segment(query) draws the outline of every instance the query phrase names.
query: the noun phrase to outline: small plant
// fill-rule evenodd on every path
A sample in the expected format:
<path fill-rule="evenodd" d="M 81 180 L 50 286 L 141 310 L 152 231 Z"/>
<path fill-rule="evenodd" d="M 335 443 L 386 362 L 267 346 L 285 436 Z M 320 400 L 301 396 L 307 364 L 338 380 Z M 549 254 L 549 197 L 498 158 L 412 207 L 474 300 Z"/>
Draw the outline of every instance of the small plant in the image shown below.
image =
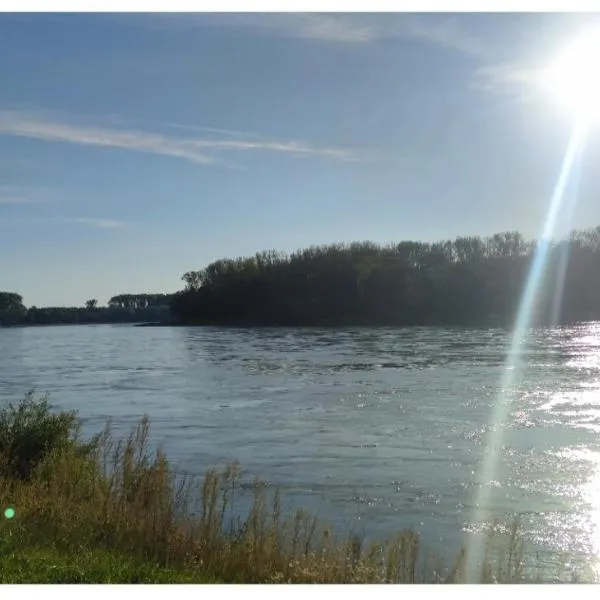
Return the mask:
<path fill-rule="evenodd" d="M 66 412 L 52 413 L 47 395 L 37 399 L 31 390 L 17 406 L 10 404 L 0 410 L 0 467 L 5 475 L 22 479 L 28 479 L 36 468 L 47 458 L 53 454 L 76 449 L 82 452 L 90 452 L 94 443 L 78 444 L 79 423 L 75 412 Z"/>

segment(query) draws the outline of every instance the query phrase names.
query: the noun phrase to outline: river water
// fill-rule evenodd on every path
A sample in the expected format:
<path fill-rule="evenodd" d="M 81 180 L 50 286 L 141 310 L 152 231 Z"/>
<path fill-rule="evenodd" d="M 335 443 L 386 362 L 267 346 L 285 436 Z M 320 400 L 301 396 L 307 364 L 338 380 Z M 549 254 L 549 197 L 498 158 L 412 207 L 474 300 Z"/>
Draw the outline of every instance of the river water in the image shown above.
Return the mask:
<path fill-rule="evenodd" d="M 0 330 L 0 401 L 20 399 L 30 388 L 49 393 L 53 406 L 78 410 L 87 431 L 98 431 L 110 416 L 119 432 L 128 430 L 145 413 L 151 417 L 153 442 L 162 444 L 177 467 L 194 474 L 237 459 L 248 482 L 257 476 L 282 490 L 288 506 L 301 506 L 315 511 L 341 529 L 382 538 L 408 526 L 422 533 L 424 545 L 447 554 L 463 543 L 464 532 L 480 530 L 485 522 L 520 514 L 525 537 L 545 557 L 566 556 L 593 566 L 600 551 L 600 323 L 590 323 L 572 327 L 531 331 L 521 347 L 522 370 L 506 378 L 510 335 L 507 331 L 430 328 L 392 329 L 383 328 L 319 329 L 139 328 L 127 325 L 32 327 Z M 499 459 L 483 470 L 483 454 L 493 438 L 500 446 Z M 501 400 L 507 403 L 504 424 L 494 424 L 494 408 Z M 484 515 L 475 511 L 483 487 L 488 490 Z"/>

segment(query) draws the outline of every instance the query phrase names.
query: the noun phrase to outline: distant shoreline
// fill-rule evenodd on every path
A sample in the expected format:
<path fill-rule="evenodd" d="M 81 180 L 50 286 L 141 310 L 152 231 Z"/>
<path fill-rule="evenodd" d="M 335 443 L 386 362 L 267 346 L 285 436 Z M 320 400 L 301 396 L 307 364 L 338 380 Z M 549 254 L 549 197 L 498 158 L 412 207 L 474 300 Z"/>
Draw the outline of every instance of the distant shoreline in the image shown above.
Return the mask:
<path fill-rule="evenodd" d="M 141 322 L 108 322 L 92 322 L 66 323 L 62 322 L 50 323 L 30 323 L 8 324 L 0 324 L 0 329 L 4 328 L 9 329 L 21 328 L 36 327 L 66 326 L 83 326 L 106 325 L 132 325 L 136 326 L 141 324 Z"/>
<path fill-rule="evenodd" d="M 355 323 L 314 323 L 310 324 L 238 322 L 191 322 L 169 321 L 133 321 L 129 322 L 117 321 L 75 322 L 0 324 L 0 329 L 9 329 L 39 327 L 64 326 L 125 325 L 144 328 L 151 327 L 196 327 L 228 329 L 242 328 L 247 329 L 332 329 L 360 328 L 379 329 L 407 329 L 420 328 L 435 329 L 439 328 L 446 329 L 494 329 L 511 330 L 513 326 L 511 323 L 478 323 L 460 324 L 456 323 L 419 325 L 415 324 Z M 594 319 L 589 319 L 557 324 L 556 327 L 569 327 L 588 322 L 594 322 Z M 534 329 L 544 329 L 549 327 L 544 325 L 533 326 Z"/>

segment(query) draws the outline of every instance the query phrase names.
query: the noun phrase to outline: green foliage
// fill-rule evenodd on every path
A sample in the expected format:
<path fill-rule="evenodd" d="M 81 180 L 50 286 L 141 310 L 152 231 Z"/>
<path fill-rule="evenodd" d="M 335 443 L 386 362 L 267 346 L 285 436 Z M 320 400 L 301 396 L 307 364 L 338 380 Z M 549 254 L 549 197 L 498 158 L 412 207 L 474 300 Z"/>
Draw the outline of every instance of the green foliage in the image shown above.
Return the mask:
<path fill-rule="evenodd" d="M 89 452 L 92 448 L 85 444 L 78 444 L 77 437 L 79 426 L 75 412 L 61 412 L 57 414 L 51 412 L 47 397 L 37 399 L 31 391 L 17 406 L 9 404 L 0 410 L 0 466 L 5 476 L 27 479 L 42 462 L 53 454 L 73 450 Z"/>
<path fill-rule="evenodd" d="M 70 584 L 74 583 L 105 584 L 118 583 L 122 584 L 141 583 L 147 584 L 168 583 L 214 583 L 207 575 L 160 567 L 118 552 L 101 549 L 90 549 L 82 546 L 75 552 L 50 544 L 46 546 L 24 546 L 13 536 L 0 538 L 0 584 Z"/>
<path fill-rule="evenodd" d="M 6 311 L 7 312 L 19 311 L 24 308 L 22 296 L 18 294 L 9 292 L 4 292 L 0 291 L 0 312 Z"/>
<path fill-rule="evenodd" d="M 486 238 L 460 237 L 453 241 L 426 243 L 410 241 L 382 246 L 369 242 L 312 247 L 288 255 L 271 250 L 246 258 L 217 260 L 200 271 L 188 271 L 183 277 L 186 287 L 174 296 L 171 307 L 172 314 L 187 324 L 291 325 L 510 325 L 514 320 L 531 261 L 538 244 L 526 241 L 518 232 L 507 232 Z M 600 318 L 600 232 L 599 228 L 572 233 L 569 241 L 549 244 L 547 262 L 533 316 L 533 323 L 541 325 Z"/>
<path fill-rule="evenodd" d="M 23 303 L 23 299 L 19 294 L 8 292 L 0 291 L 0 325 L 5 324 L 10 325 L 19 323 L 23 318 L 27 311 Z"/>

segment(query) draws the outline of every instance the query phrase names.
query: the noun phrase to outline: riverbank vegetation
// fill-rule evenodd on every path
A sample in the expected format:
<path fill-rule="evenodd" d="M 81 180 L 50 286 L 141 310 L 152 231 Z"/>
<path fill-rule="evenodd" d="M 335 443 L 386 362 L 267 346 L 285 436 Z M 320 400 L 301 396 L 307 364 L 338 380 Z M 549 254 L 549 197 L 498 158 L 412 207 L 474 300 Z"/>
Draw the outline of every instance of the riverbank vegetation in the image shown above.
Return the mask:
<path fill-rule="evenodd" d="M 189 324 L 289 325 L 371 325 L 375 326 L 440 325 L 509 326 L 514 320 L 535 251 L 540 247 L 549 253 L 533 315 L 534 324 L 555 324 L 600 318 L 600 226 L 589 230 L 572 232 L 568 239 L 551 243 L 527 241 L 517 232 L 501 233 L 488 238 L 466 237 L 435 243 L 407 241 L 383 246 L 368 242 L 313 247 L 288 254 L 271 251 L 259 253 L 252 257 L 219 260 L 198 271 L 187 272 L 183 277 L 187 287 L 173 297 L 172 310 L 174 316 Z"/>
<path fill-rule="evenodd" d="M 173 295 L 163 294 L 123 294 L 111 297 L 107 306 L 98 306 L 97 299 L 89 299 L 83 307 L 39 307 L 32 306 L 28 308 L 23 304 L 23 299 L 19 294 L 8 292 L 0 292 L 0 325 L 10 326 L 70 324 L 134 323 L 165 321 L 170 318 L 170 303 Z"/>
<path fill-rule="evenodd" d="M 230 582 L 347 582 L 374 583 L 459 582 L 464 581 L 465 553 L 446 563 L 426 554 L 416 533 L 406 531 L 390 536 L 389 540 L 366 545 L 359 537 L 338 537 L 331 529 L 301 511 L 287 516 L 281 510 L 281 498 L 259 485 L 252 486 L 254 495 L 250 511 L 241 516 L 236 514 L 236 497 L 240 491 L 236 464 L 221 471 L 210 471 L 199 481 L 176 475 L 163 451 L 150 452 L 148 419 L 143 419 L 127 439 L 114 440 L 109 427 L 91 439 L 83 439 L 75 413 L 52 411 L 47 399 L 29 394 L 23 401 L 0 409 L 0 496 L 3 511 L 11 507 L 16 513 L 0 521 L 0 579 L 2 583 L 74 583 L 185 582 L 189 583 Z M 528 567 L 517 530 L 495 541 L 507 551 L 496 562 L 483 557 L 480 582 L 515 582 L 532 580 L 545 575 Z"/>
<path fill-rule="evenodd" d="M 434 243 L 407 241 L 385 245 L 363 242 L 312 247 L 288 254 L 270 250 L 248 257 L 218 260 L 199 270 L 186 272 L 183 277 L 185 288 L 175 294 L 123 294 L 111 297 L 107 307 L 99 307 L 95 299 L 90 299 L 83 308 L 26 308 L 18 294 L 0 291 L 0 325 L 111 323 L 146 323 L 216 325 L 315 326 L 512 326 L 535 253 L 540 249 L 547 254 L 532 312 L 532 325 L 553 325 L 600 319 L 600 227 L 571 233 L 567 240 L 530 242 L 517 232 L 499 233 L 487 238 L 465 237 Z"/>

